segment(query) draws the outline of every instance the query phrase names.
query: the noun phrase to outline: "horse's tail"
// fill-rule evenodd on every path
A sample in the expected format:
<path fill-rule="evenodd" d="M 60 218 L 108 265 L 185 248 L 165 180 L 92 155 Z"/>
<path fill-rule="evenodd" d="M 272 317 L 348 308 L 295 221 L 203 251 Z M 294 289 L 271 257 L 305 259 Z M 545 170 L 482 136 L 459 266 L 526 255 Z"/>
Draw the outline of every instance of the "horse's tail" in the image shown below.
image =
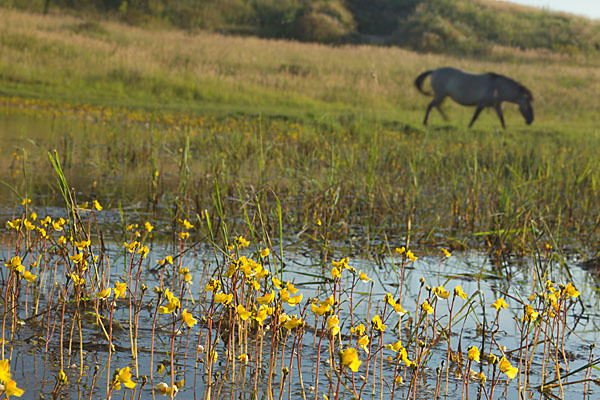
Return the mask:
<path fill-rule="evenodd" d="M 416 87 L 419 91 L 420 92 L 425 95 L 434 95 L 431 93 L 423 90 L 422 86 L 424 81 L 433 71 L 434 70 L 428 70 L 419 75 L 415 80 L 414 83 Z"/>

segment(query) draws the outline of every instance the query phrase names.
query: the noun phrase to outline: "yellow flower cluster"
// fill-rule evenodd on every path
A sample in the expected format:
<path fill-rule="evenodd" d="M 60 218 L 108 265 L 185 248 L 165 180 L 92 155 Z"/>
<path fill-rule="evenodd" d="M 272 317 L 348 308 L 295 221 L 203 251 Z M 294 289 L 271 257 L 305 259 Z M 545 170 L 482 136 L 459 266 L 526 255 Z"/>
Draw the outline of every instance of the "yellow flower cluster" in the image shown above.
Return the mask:
<path fill-rule="evenodd" d="M 9 360 L 4 359 L 0 361 L 0 380 L 2 383 L 3 388 L 2 390 L 7 397 L 12 396 L 21 397 L 25 391 L 17 387 L 17 383 L 12 379 L 10 369 Z"/>

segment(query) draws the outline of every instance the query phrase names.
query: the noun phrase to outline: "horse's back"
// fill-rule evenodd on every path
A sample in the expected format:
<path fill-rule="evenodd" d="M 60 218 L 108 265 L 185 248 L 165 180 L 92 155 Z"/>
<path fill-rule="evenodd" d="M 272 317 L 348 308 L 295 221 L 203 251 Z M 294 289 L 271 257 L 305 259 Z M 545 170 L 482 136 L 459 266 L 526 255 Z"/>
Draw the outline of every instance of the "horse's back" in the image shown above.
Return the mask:
<path fill-rule="evenodd" d="M 435 70 L 431 75 L 431 84 L 436 96 L 448 96 L 457 102 L 463 105 L 477 105 L 487 96 L 490 89 L 489 83 L 490 81 L 488 74 L 471 74 L 452 67 L 444 67 Z"/>

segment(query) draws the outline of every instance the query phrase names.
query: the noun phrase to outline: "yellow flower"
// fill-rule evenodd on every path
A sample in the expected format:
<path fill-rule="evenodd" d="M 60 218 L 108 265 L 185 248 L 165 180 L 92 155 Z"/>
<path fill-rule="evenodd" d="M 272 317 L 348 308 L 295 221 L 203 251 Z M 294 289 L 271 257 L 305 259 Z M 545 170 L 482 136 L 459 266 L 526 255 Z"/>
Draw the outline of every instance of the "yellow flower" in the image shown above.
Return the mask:
<path fill-rule="evenodd" d="M 389 344 L 385 345 L 385 348 L 392 351 L 397 352 L 403 348 L 401 340 L 398 341 L 392 344 Z"/>
<path fill-rule="evenodd" d="M 400 303 L 396 303 L 393 307 L 395 312 L 401 317 L 406 314 L 407 310 L 403 309 Z"/>
<path fill-rule="evenodd" d="M 115 299 L 117 299 L 120 297 L 124 297 L 127 289 L 127 284 L 125 283 L 121 283 L 117 281 L 114 289 Z"/>
<path fill-rule="evenodd" d="M 70 276 L 73 281 L 75 285 L 83 285 L 85 280 L 78 275 L 74 273 L 73 272 Z"/>
<path fill-rule="evenodd" d="M 352 327 L 350 331 L 351 331 L 352 334 L 356 333 L 361 336 L 364 335 L 365 329 L 366 331 L 364 324 L 362 324 L 362 323 L 355 327 Z"/>
<path fill-rule="evenodd" d="M 0 361 L 0 381 L 6 382 L 7 381 L 11 379 L 10 366 L 9 361 L 8 359 L 4 359 Z"/>
<path fill-rule="evenodd" d="M 164 296 L 167 300 L 167 304 L 164 306 L 160 306 L 158 309 L 159 313 L 164 314 L 168 314 L 172 313 L 180 307 L 180 301 L 168 288 L 164 290 Z"/>
<path fill-rule="evenodd" d="M 97 211 L 101 211 L 103 208 L 97 200 L 93 200 L 92 205 L 92 207 L 96 209 Z"/>
<path fill-rule="evenodd" d="M 131 380 L 132 374 L 131 376 L 130 367 L 126 367 L 117 371 L 113 382 L 115 390 L 120 390 L 122 383 L 128 388 L 134 388 L 137 384 Z"/>
<path fill-rule="evenodd" d="M 47 234 L 46 230 L 43 228 L 36 227 L 36 231 L 39 233 L 42 238 L 46 238 L 48 237 Z"/>
<path fill-rule="evenodd" d="M 192 279 L 192 275 L 190 273 L 188 268 L 186 267 L 179 269 L 179 274 L 183 275 L 184 281 L 187 283 L 191 283 Z"/>
<path fill-rule="evenodd" d="M 7 397 L 7 398 L 11 396 L 21 397 L 25 391 L 17 387 L 17 383 L 14 380 L 10 379 L 7 381 L 5 381 L 4 386 L 4 391 Z"/>
<path fill-rule="evenodd" d="M 257 304 L 261 305 L 270 303 L 274 300 L 275 296 L 275 292 L 273 291 L 269 293 L 268 293 L 261 297 L 258 297 L 256 300 Z"/>
<path fill-rule="evenodd" d="M 249 360 L 249 358 L 247 354 L 245 353 L 238 356 L 238 360 L 243 364 L 247 364 Z"/>
<path fill-rule="evenodd" d="M 292 297 L 289 292 L 287 288 L 286 289 L 282 289 L 279 293 L 281 300 L 291 306 L 295 306 L 295 305 L 299 304 L 303 297 L 303 295 L 301 294 Z"/>
<path fill-rule="evenodd" d="M 181 232 L 180 234 L 179 232 L 179 237 L 181 240 L 185 240 L 189 238 L 189 232 Z"/>
<path fill-rule="evenodd" d="M 576 298 L 580 295 L 580 292 L 570 283 L 569 283 L 564 287 L 563 292 L 567 297 L 571 297 Z"/>
<path fill-rule="evenodd" d="M 149 222 L 145 222 L 144 226 L 146 231 L 149 232 L 151 232 L 154 228 L 154 226 Z"/>
<path fill-rule="evenodd" d="M 466 293 L 465 293 L 460 285 L 457 285 L 454 290 L 454 294 L 457 296 L 458 296 L 464 300 L 468 297 Z"/>
<path fill-rule="evenodd" d="M 192 314 L 187 312 L 187 309 L 183 309 L 182 316 L 182 318 L 187 325 L 191 328 L 198 322 L 197 319 L 194 318 Z"/>
<path fill-rule="evenodd" d="M 397 254 L 401 255 L 405 253 L 406 251 L 406 250 L 404 246 L 400 248 L 396 248 L 395 251 Z"/>
<path fill-rule="evenodd" d="M 112 293 L 112 289 L 111 288 L 107 288 L 97 293 L 96 296 L 98 298 L 104 299 L 108 298 L 111 294 Z"/>
<path fill-rule="evenodd" d="M 5 263 L 5 266 L 19 272 L 23 273 L 24 269 L 21 258 L 20 256 L 13 256 L 9 261 Z"/>
<path fill-rule="evenodd" d="M 170 396 L 172 393 L 173 397 L 179 390 L 176 384 L 172 387 L 171 387 L 167 384 L 163 382 L 160 382 L 153 388 L 161 394 L 166 396 Z"/>
<path fill-rule="evenodd" d="M 272 281 L 275 287 L 279 289 L 282 289 L 282 282 L 280 280 L 273 276 L 272 279 Z"/>
<path fill-rule="evenodd" d="M 8 226 L 13 229 L 17 230 L 17 231 L 21 230 L 22 226 L 22 221 L 20 218 L 12 221 L 9 221 L 5 224 Z"/>
<path fill-rule="evenodd" d="M 221 287 L 221 282 L 212 278 L 211 278 L 209 282 L 205 287 L 205 292 L 209 292 L 210 291 L 214 292 L 218 291 Z"/>
<path fill-rule="evenodd" d="M 52 226 L 55 231 L 59 231 L 63 230 L 63 225 L 59 222 L 61 221 L 54 221 L 52 224 Z"/>
<path fill-rule="evenodd" d="M 282 324 L 288 321 L 291 318 L 285 313 L 281 313 L 278 320 L 279 324 Z"/>
<path fill-rule="evenodd" d="M 334 336 L 338 334 L 340 330 L 339 324 L 339 320 L 337 316 L 338 315 L 331 315 L 327 320 L 326 329 L 331 329 Z"/>
<path fill-rule="evenodd" d="M 249 246 L 249 241 L 248 241 L 241 236 L 237 237 L 236 238 L 236 242 L 239 248 L 241 248 Z"/>
<path fill-rule="evenodd" d="M 514 379 L 515 377 L 518 372 L 518 368 L 512 366 L 510 362 L 504 357 L 503 356 L 499 363 L 499 367 L 500 371 L 506 374 L 509 379 Z"/>
<path fill-rule="evenodd" d="M 477 378 L 480 382 L 482 384 L 486 384 L 484 383 L 488 380 L 483 372 L 479 372 L 481 373 L 477 374 Z"/>
<path fill-rule="evenodd" d="M 293 295 L 297 293 L 298 291 L 298 289 L 294 287 L 294 286 L 291 282 L 287 282 L 286 284 L 286 288 L 289 292 L 289 293 Z"/>
<path fill-rule="evenodd" d="M 341 272 L 337 267 L 333 267 L 331 271 L 331 274 L 334 279 L 342 277 L 341 276 Z"/>
<path fill-rule="evenodd" d="M 422 310 L 423 310 L 429 314 L 432 314 L 434 310 L 432 306 L 431 306 L 427 300 L 425 300 L 423 304 L 421 306 Z"/>
<path fill-rule="evenodd" d="M 493 306 L 498 312 L 500 309 L 501 308 L 505 308 L 505 310 L 508 306 L 504 299 L 503 298 L 499 298 L 492 304 L 492 308 Z"/>
<path fill-rule="evenodd" d="M 362 270 L 359 270 L 359 279 L 364 282 L 367 282 L 371 281 L 371 277 L 370 279 Z"/>
<path fill-rule="evenodd" d="M 450 256 L 451 258 L 451 253 L 446 249 L 445 248 L 441 248 L 441 250 L 444 255 L 445 256 L 449 258 Z"/>
<path fill-rule="evenodd" d="M 285 329 L 290 330 L 300 326 L 300 327 L 304 325 L 304 323 L 301 318 L 298 318 L 297 315 L 293 315 L 295 316 L 290 317 L 283 325 Z"/>
<path fill-rule="evenodd" d="M 480 352 L 478 348 L 479 347 L 473 346 L 468 349 L 468 357 L 471 361 L 480 362 Z"/>
<path fill-rule="evenodd" d="M 82 250 L 89 247 L 92 243 L 92 241 L 90 240 L 82 240 L 81 242 L 75 241 L 74 243 L 78 250 Z"/>
<path fill-rule="evenodd" d="M 260 288 L 260 284 L 256 279 L 250 278 L 246 280 L 247 285 L 253 289 L 254 291 L 258 291 Z"/>
<path fill-rule="evenodd" d="M 35 281 L 37 277 L 38 276 L 33 274 L 29 271 L 25 271 L 23 274 L 23 278 L 28 282 L 30 282 L 30 283 Z"/>
<path fill-rule="evenodd" d="M 185 229 L 193 229 L 194 227 L 194 225 L 190 223 L 190 222 L 185 219 L 182 222 L 183 225 Z"/>
<path fill-rule="evenodd" d="M 27 230 L 31 231 L 35 229 L 35 225 L 26 219 L 24 221 L 24 225 Z"/>
<path fill-rule="evenodd" d="M 173 258 L 172 256 L 168 256 L 164 259 L 156 261 L 158 262 L 156 263 L 160 265 L 171 264 L 172 266 L 173 262 Z"/>
<path fill-rule="evenodd" d="M 374 329 L 381 332 L 384 332 L 386 328 L 386 325 L 383 324 L 381 319 L 379 315 L 375 315 L 372 320 L 372 324 Z"/>
<path fill-rule="evenodd" d="M 179 300 L 175 297 L 174 301 L 170 301 L 164 306 L 159 306 L 158 309 L 159 313 L 164 314 L 168 314 L 172 313 L 178 308 L 179 304 Z"/>
<path fill-rule="evenodd" d="M 31 203 L 31 199 L 29 198 L 23 198 L 22 202 L 21 203 L 22 206 L 24 206 Z"/>
<path fill-rule="evenodd" d="M 346 348 L 341 354 L 341 364 L 345 366 L 350 368 L 353 372 L 357 372 L 359 367 L 362 362 L 358 358 L 358 351 L 354 348 Z"/>
<path fill-rule="evenodd" d="M 63 369 L 61 369 L 58 375 L 58 379 L 60 383 L 64 385 L 68 384 L 68 378 L 66 374 Z"/>
<path fill-rule="evenodd" d="M 83 253 L 78 253 L 72 256 L 69 256 L 69 260 L 70 258 L 74 263 L 78 264 L 79 263 L 83 260 Z"/>
<path fill-rule="evenodd" d="M 522 318 L 522 321 L 534 322 L 537 318 L 540 312 L 536 312 L 534 308 L 531 305 L 527 304 L 524 308 L 524 314 Z"/>
<path fill-rule="evenodd" d="M 403 347 L 401 348 L 400 348 L 398 352 L 400 360 L 404 362 L 405 363 L 407 367 L 409 367 L 413 364 L 412 363 L 408 358 L 407 350 Z"/>
<path fill-rule="evenodd" d="M 412 262 L 416 262 L 414 261 L 418 260 L 418 257 L 414 256 L 414 254 L 409 250 L 406 251 L 406 257 Z"/>
<path fill-rule="evenodd" d="M 267 248 L 264 249 L 260 251 L 260 256 L 264 258 L 264 257 L 268 257 L 270 253 L 269 249 Z"/>
<path fill-rule="evenodd" d="M 370 341 L 369 336 L 365 335 L 361 336 L 360 336 L 357 343 L 358 343 L 359 348 L 360 348 L 367 353 L 368 353 L 368 347 L 367 347 Z"/>
<path fill-rule="evenodd" d="M 448 291 L 442 286 L 438 286 L 440 287 L 435 287 L 433 290 L 434 294 L 440 299 L 448 299 L 450 295 Z"/>
<path fill-rule="evenodd" d="M 216 303 L 217 303 L 226 304 L 224 305 L 230 304 L 233 298 L 233 294 L 226 294 L 222 292 L 221 292 L 214 294 L 214 299 Z"/>
<path fill-rule="evenodd" d="M 337 268 L 339 269 L 343 269 L 344 268 L 348 265 L 349 259 L 350 258 L 344 258 L 339 261 L 332 261 L 332 265 Z"/>
<path fill-rule="evenodd" d="M 396 303 L 395 299 L 394 299 L 392 294 L 388 292 L 385 296 L 384 298 L 385 302 L 392 306 L 395 306 L 396 304 Z"/>
<path fill-rule="evenodd" d="M 236 309 L 237 309 L 237 312 L 241 319 L 245 321 L 246 320 L 251 316 L 251 313 L 245 309 L 245 308 L 243 305 L 239 304 Z"/>
<path fill-rule="evenodd" d="M 327 301 L 320 301 L 317 299 L 313 299 L 312 303 L 311 304 L 311 310 L 315 315 L 320 316 L 321 316 L 328 312 L 331 308 L 332 302 L 331 304 Z"/>
<path fill-rule="evenodd" d="M 124 242 L 124 247 L 128 249 L 129 252 L 133 254 L 138 248 L 140 245 L 141 244 L 137 241 L 133 241 L 133 242 L 129 244 L 126 242 Z"/>
<path fill-rule="evenodd" d="M 255 320 L 262 326 L 264 321 L 268 315 L 267 309 L 263 307 L 262 307 L 257 311 L 259 312 L 253 312 L 252 317 Z"/>

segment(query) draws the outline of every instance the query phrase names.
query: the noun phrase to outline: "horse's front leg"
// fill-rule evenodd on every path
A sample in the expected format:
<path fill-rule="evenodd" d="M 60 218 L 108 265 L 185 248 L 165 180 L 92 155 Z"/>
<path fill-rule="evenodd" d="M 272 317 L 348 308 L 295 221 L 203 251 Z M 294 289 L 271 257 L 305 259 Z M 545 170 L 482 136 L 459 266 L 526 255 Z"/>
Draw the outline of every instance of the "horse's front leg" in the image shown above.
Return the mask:
<path fill-rule="evenodd" d="M 501 107 L 501 103 L 498 103 L 495 107 L 496 112 L 501 122 L 503 128 L 506 129 L 505 122 L 503 116 L 502 108 Z"/>
<path fill-rule="evenodd" d="M 469 128 L 471 128 L 473 124 L 478 117 L 481 112 L 482 111 L 484 107 L 482 106 L 477 106 L 477 107 L 473 116 L 469 124 Z"/>

